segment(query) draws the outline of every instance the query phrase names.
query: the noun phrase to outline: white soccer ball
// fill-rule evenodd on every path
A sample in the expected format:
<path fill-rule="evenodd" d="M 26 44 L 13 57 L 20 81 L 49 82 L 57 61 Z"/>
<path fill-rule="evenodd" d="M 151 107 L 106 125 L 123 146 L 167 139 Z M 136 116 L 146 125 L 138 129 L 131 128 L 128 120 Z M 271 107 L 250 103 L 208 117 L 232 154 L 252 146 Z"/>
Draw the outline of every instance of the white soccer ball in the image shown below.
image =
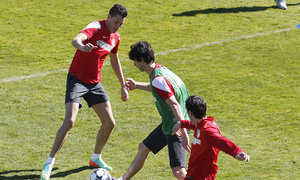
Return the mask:
<path fill-rule="evenodd" d="M 111 174 L 106 170 L 102 168 L 97 168 L 99 169 L 94 170 L 91 175 L 90 178 L 90 180 L 112 180 Z"/>

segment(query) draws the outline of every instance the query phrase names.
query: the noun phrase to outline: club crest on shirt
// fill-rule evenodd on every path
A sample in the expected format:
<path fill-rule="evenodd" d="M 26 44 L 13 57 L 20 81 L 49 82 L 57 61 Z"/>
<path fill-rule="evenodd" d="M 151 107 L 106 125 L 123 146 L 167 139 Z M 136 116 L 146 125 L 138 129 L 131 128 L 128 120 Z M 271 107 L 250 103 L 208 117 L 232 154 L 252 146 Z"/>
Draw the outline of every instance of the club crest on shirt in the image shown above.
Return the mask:
<path fill-rule="evenodd" d="M 196 134 L 197 132 L 196 137 L 193 137 L 193 141 L 192 142 L 195 146 L 197 144 L 201 145 L 201 140 L 199 139 L 200 137 L 200 131 L 198 128 L 196 133 L 195 131 Z"/>
<path fill-rule="evenodd" d="M 115 41 L 113 38 L 112 41 L 113 39 L 112 44 L 113 44 L 111 47 L 111 45 L 107 43 L 102 40 L 98 40 L 97 42 L 97 46 L 106 50 L 110 52 L 114 47 Z"/>
<path fill-rule="evenodd" d="M 201 145 L 201 140 L 196 138 L 197 137 L 193 137 L 193 139 L 192 144 L 196 145 L 197 144 Z"/>
<path fill-rule="evenodd" d="M 77 98 L 76 97 L 76 92 L 71 92 L 70 94 L 70 98 L 73 99 Z"/>

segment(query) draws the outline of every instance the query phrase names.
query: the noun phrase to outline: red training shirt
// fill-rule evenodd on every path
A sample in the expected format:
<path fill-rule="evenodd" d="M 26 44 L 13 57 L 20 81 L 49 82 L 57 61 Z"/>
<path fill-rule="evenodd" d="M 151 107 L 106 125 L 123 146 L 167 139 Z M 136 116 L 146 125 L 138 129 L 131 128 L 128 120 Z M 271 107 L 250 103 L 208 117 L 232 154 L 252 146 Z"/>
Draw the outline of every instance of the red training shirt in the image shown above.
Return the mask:
<path fill-rule="evenodd" d="M 113 33 L 109 33 L 106 28 L 105 23 L 106 19 L 102 21 L 95 21 L 87 25 L 85 29 L 84 29 L 79 33 L 84 33 L 89 39 L 82 43 L 85 44 L 90 43 L 99 48 L 93 50 L 89 53 L 77 50 L 70 67 L 69 72 L 76 76 L 78 79 L 87 84 L 95 84 L 100 82 L 102 78 L 101 71 L 104 61 L 108 54 L 112 53 L 116 54 L 118 51 L 118 49 L 120 38 L 119 34 L 117 32 Z"/>
<path fill-rule="evenodd" d="M 238 154 L 243 150 L 230 140 L 222 136 L 219 129 L 218 125 L 214 121 L 214 117 L 210 117 L 202 120 L 197 124 L 197 128 L 191 121 L 183 120 L 181 122 L 181 127 L 184 128 L 190 129 L 195 131 L 192 143 L 191 154 L 189 160 L 187 173 L 186 180 L 192 179 L 193 180 L 211 180 L 215 179 L 218 167 L 217 162 L 219 150 L 221 150 L 226 153 L 234 157 Z"/>

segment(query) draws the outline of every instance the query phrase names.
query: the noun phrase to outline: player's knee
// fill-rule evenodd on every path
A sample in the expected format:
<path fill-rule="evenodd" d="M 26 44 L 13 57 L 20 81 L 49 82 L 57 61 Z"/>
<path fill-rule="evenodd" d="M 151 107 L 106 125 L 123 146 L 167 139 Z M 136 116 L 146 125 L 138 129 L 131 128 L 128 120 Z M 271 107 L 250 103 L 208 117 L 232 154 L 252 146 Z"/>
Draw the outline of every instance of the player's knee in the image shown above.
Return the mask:
<path fill-rule="evenodd" d="M 113 129 L 114 128 L 116 123 L 115 123 L 114 119 L 110 119 L 112 120 L 108 120 L 102 121 L 102 126 L 106 126 L 104 127 L 108 129 Z"/>
<path fill-rule="evenodd" d="M 148 154 L 150 152 L 149 147 L 148 149 L 142 141 L 139 145 L 138 150 L 139 153 L 142 154 Z"/>
<path fill-rule="evenodd" d="M 184 179 L 186 176 L 186 172 L 184 168 L 182 167 L 177 167 L 172 169 L 173 173 L 174 176 L 179 180 L 184 180 Z"/>
<path fill-rule="evenodd" d="M 75 123 L 75 119 L 65 119 L 63 125 L 62 126 L 65 130 L 69 131 L 74 125 Z"/>

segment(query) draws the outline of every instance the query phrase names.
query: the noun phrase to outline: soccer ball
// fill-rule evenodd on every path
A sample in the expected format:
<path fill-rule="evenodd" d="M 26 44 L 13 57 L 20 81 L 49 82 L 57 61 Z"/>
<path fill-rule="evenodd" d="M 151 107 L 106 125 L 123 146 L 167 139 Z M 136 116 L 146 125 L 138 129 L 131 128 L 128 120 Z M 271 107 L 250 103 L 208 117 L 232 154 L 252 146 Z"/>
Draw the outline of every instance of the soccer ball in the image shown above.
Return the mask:
<path fill-rule="evenodd" d="M 91 175 L 90 178 L 90 180 L 112 180 L 111 174 L 106 170 L 102 168 L 97 168 L 99 169 L 94 170 Z"/>

